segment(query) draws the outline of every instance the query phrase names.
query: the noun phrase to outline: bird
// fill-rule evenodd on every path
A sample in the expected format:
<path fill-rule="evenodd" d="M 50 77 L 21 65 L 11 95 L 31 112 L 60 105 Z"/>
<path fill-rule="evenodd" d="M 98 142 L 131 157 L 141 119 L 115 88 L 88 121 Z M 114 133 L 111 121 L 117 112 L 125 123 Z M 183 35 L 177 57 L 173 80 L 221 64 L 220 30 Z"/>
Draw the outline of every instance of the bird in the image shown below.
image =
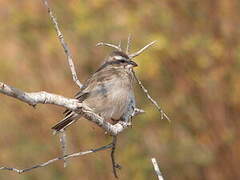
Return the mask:
<path fill-rule="evenodd" d="M 85 102 L 84 103 L 93 110 L 93 112 L 99 115 L 106 121 L 112 124 L 116 124 L 118 121 L 122 121 L 129 122 L 130 117 L 134 111 L 136 105 L 134 91 L 134 75 L 133 68 L 138 66 L 136 62 L 132 61 L 130 57 L 125 53 L 121 51 L 113 51 L 105 60 L 103 64 L 98 68 L 96 72 L 87 79 L 80 90 L 74 97 L 81 103 Z M 56 132 L 58 132 L 66 129 L 70 125 L 75 122 L 80 118 L 81 118 L 81 114 L 72 111 L 68 109 L 64 112 L 65 118 L 51 128 Z"/>

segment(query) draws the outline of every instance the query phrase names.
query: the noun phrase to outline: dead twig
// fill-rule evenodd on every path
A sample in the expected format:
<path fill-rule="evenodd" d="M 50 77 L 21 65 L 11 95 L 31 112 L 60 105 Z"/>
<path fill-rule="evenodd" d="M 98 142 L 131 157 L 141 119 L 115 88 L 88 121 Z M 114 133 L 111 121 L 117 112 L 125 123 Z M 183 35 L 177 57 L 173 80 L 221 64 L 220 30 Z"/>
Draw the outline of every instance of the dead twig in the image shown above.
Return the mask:
<path fill-rule="evenodd" d="M 115 157 L 115 153 L 117 141 L 117 136 L 113 136 L 112 146 L 111 155 L 111 159 L 112 163 L 113 173 L 116 179 L 117 178 L 118 178 L 117 172 L 116 169 L 121 169 L 121 167 L 117 162 L 116 164 Z"/>
<path fill-rule="evenodd" d="M 97 46 L 104 46 L 111 47 L 118 50 L 118 51 L 122 51 L 121 46 L 120 48 L 121 44 L 120 46 L 118 44 L 118 46 L 113 44 L 101 42 L 100 42 L 95 45 Z"/>
<path fill-rule="evenodd" d="M 0 170 L 4 170 L 13 171 L 19 173 L 19 174 L 30 171 L 34 169 L 35 169 L 47 166 L 52 163 L 60 160 L 73 158 L 81 156 L 88 154 L 93 153 L 107 149 L 113 148 L 112 147 L 112 143 L 107 145 L 106 145 L 99 148 L 88 150 L 89 151 L 79 152 L 75 153 L 66 155 L 62 157 L 59 157 L 49 160 L 46 162 L 38 164 L 29 168 L 24 169 L 20 169 L 8 167 L 0 167 Z"/>
<path fill-rule="evenodd" d="M 134 71 L 133 72 L 134 76 L 137 82 L 147 97 L 154 106 L 155 104 L 155 106 L 161 114 L 161 119 L 165 118 L 164 117 L 170 122 L 172 121 L 170 119 L 160 106 L 158 104 L 150 95 L 148 92 L 148 91 L 144 86 L 142 83 L 137 77 Z"/>
<path fill-rule="evenodd" d="M 131 42 L 131 34 L 129 34 L 127 42 L 126 50 L 126 54 L 129 54 L 130 50 Z"/>
<path fill-rule="evenodd" d="M 153 44 L 157 42 L 156 40 L 148 44 L 138 51 L 129 55 L 130 59 L 135 58 L 135 57 L 140 55 L 142 53 L 148 48 L 153 45 Z"/>
<path fill-rule="evenodd" d="M 158 179 L 159 180 L 164 180 L 164 179 L 158 165 L 156 160 L 157 159 L 153 158 L 151 160 L 155 171 L 157 175 Z"/>
<path fill-rule="evenodd" d="M 66 133 L 64 129 L 59 132 L 59 136 L 62 152 L 62 156 L 64 157 L 67 153 L 67 144 Z M 66 158 L 63 158 L 64 165 L 64 169 L 67 165 L 67 161 Z"/>
<path fill-rule="evenodd" d="M 53 24 L 57 34 L 57 36 L 64 50 L 65 55 L 66 54 L 69 65 L 72 75 L 73 81 L 80 87 L 78 88 L 82 88 L 82 85 L 77 76 L 77 75 L 72 58 L 72 55 L 67 45 L 67 44 L 64 39 L 63 34 L 62 34 L 58 25 L 57 19 L 55 17 L 51 8 L 50 8 L 47 0 L 42 0 L 47 9 L 51 20 Z"/>

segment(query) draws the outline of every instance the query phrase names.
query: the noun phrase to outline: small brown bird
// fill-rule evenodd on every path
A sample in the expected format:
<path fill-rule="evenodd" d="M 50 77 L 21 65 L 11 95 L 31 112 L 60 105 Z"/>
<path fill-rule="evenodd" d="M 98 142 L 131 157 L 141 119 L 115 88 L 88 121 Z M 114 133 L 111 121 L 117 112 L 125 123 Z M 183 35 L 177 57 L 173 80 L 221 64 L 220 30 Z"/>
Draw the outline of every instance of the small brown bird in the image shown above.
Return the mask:
<path fill-rule="evenodd" d="M 79 100 L 79 102 L 83 102 L 92 109 L 95 113 L 99 115 L 112 124 L 116 123 L 120 120 L 125 121 L 129 121 L 130 115 L 135 107 L 135 100 L 133 88 L 134 76 L 131 68 L 138 66 L 135 62 L 130 59 L 128 55 L 120 51 L 114 51 L 106 60 L 94 74 L 86 81 L 80 91 L 76 94 L 75 98 Z M 51 128 L 54 130 L 57 131 L 64 129 L 73 123 L 81 117 L 81 115 L 71 111 L 72 110 L 65 110 L 65 118 Z"/>

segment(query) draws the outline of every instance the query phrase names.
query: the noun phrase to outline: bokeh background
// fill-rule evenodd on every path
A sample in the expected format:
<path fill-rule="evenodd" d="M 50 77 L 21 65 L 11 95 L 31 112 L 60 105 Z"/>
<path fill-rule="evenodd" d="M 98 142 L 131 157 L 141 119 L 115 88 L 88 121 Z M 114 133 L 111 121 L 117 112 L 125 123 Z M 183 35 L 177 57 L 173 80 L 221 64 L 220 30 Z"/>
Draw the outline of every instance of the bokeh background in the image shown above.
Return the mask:
<path fill-rule="evenodd" d="M 72 52 L 79 78 L 82 82 L 92 74 L 112 50 L 104 47 L 96 48 L 95 44 L 101 41 L 117 43 L 121 40 L 125 44 L 129 33 L 133 34 L 132 53 L 153 40 L 158 40 L 157 44 L 135 60 L 140 65 L 136 70 L 138 75 L 154 98 L 159 102 L 171 119 L 171 123 L 161 119 L 159 113 L 145 97 L 141 90 L 136 85 L 136 95 L 138 106 L 147 112 L 143 115 L 136 117 L 133 122 L 133 127 L 126 130 L 119 137 L 117 152 L 117 161 L 124 167 L 119 173 L 120 178 L 124 180 L 132 179 L 137 180 L 156 179 L 150 159 L 156 157 L 166 180 L 232 180 L 240 179 L 240 143 L 239 139 L 240 91 L 240 2 L 236 0 L 151 0 L 147 1 L 131 0 L 114 1 L 104 0 L 69 0 L 55 1 L 51 0 L 50 4 L 55 13 L 66 40 Z M 64 52 L 58 41 L 52 24 L 46 10 L 41 1 L 25 0 L 14 0 L 8 1 L 0 0 L 0 40 L 1 44 L 0 53 L 0 80 L 8 84 L 30 92 L 43 90 L 71 97 L 78 91 L 78 87 L 73 83 Z M 60 155 L 61 151 L 58 136 L 53 136 L 50 127 L 63 117 L 62 113 L 64 109 L 50 105 L 39 105 L 35 109 L 19 101 L 0 94 L 0 166 L 4 165 L 12 167 L 23 168 L 39 163 Z M 23 180 L 57 179 L 61 180 L 92 179 L 104 180 L 113 179 L 109 151 L 103 151 L 68 161 L 68 167 L 64 169 L 61 161 L 44 168 L 34 170 L 25 174 L 19 175 L 14 172 L 4 171 L 0 172 L 0 179 Z M 84 119 L 67 129 L 68 153 L 82 151 L 101 146 L 112 141 L 104 132 L 93 124 Z"/>

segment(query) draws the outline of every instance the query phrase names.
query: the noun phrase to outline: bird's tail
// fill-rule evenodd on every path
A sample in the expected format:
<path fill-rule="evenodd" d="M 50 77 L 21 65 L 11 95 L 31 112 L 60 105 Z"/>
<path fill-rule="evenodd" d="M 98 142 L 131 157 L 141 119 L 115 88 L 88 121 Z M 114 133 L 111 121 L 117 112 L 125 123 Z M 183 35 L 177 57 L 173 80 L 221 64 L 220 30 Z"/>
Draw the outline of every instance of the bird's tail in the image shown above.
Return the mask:
<path fill-rule="evenodd" d="M 63 119 L 51 128 L 54 130 L 56 131 L 54 132 L 58 132 L 66 128 L 77 120 L 82 116 L 76 113 L 72 112 Z"/>

